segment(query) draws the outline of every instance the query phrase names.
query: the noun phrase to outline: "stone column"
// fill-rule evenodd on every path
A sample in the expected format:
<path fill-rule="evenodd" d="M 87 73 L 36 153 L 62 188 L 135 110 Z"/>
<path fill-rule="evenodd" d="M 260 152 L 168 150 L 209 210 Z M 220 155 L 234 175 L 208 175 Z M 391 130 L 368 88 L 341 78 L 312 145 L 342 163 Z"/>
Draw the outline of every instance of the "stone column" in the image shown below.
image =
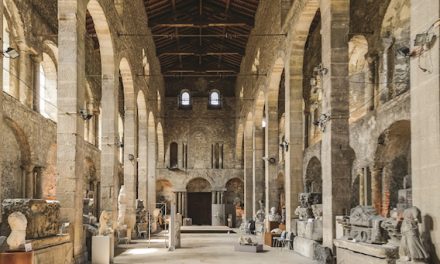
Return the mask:
<path fill-rule="evenodd" d="M 379 92 L 378 96 L 380 105 L 386 102 L 391 98 L 392 92 L 392 69 L 390 69 L 390 62 L 389 60 L 391 55 L 390 52 L 390 47 L 393 45 L 394 41 L 393 37 L 382 37 L 382 49 L 384 49 L 380 52 L 381 58 L 381 69 L 379 79 Z"/>
<path fill-rule="evenodd" d="M 19 79 L 19 99 L 21 103 L 31 108 L 32 108 L 33 104 L 33 98 L 32 79 L 32 75 L 33 71 L 32 66 L 30 55 L 28 48 L 24 43 L 24 41 L 20 41 L 22 42 L 18 45 L 20 50 L 18 51 L 20 56 L 18 58 L 19 62 L 19 69 L 18 73 Z"/>
<path fill-rule="evenodd" d="M 291 60 L 291 64 L 286 66 L 286 73 L 290 72 L 290 78 L 286 78 L 285 91 L 285 113 L 286 117 L 285 128 L 285 137 L 289 145 L 288 151 L 285 154 L 285 184 L 286 206 L 286 230 L 292 230 L 292 219 L 296 217 L 294 213 L 299 203 L 298 199 L 299 195 L 303 190 L 303 168 L 304 134 L 303 99 L 302 95 L 303 87 L 303 78 L 302 65 L 297 65 L 299 62 Z M 295 49 L 291 52 L 295 52 L 290 56 L 295 56 L 299 61 L 303 61 L 303 50 Z"/>
<path fill-rule="evenodd" d="M 155 208 L 156 206 L 156 161 L 157 157 L 156 150 L 156 135 L 155 131 L 156 127 L 154 125 L 154 131 L 150 131 L 148 141 L 148 167 L 147 190 L 147 197 L 148 203 L 147 201 L 146 206 L 151 213 Z M 153 129 L 153 128 L 149 128 L 149 129 Z"/>
<path fill-rule="evenodd" d="M 372 186 L 371 190 L 372 194 L 372 204 L 375 209 L 376 209 L 377 213 L 381 213 L 382 197 L 382 168 L 377 167 L 373 165 L 372 174 L 372 182 L 371 186 Z"/>
<path fill-rule="evenodd" d="M 33 90 L 34 96 L 33 105 L 33 109 L 38 112 L 40 112 L 40 104 L 41 90 L 45 87 L 40 87 L 40 68 L 41 60 L 42 60 L 41 56 L 33 56 L 32 61 L 33 81 Z"/>
<path fill-rule="evenodd" d="M 325 124 L 325 130 L 322 136 L 322 150 L 321 154 L 322 160 L 323 184 L 323 245 L 333 249 L 333 239 L 336 237 L 335 230 L 336 225 L 335 216 L 344 214 L 350 209 L 351 191 L 351 157 L 352 153 L 349 143 L 349 92 L 348 69 L 348 43 L 347 39 L 349 28 L 350 0 L 330 0 L 320 2 L 322 25 L 322 59 L 323 67 L 328 68 L 328 73 L 323 75 L 323 114 L 327 114 L 331 115 L 331 119 Z"/>
<path fill-rule="evenodd" d="M 254 208 L 253 197 L 254 199 L 253 190 L 253 147 L 252 136 L 248 136 L 248 134 L 253 132 L 245 131 L 244 146 L 244 213 L 245 215 L 244 220 L 252 220 L 254 213 Z"/>
<path fill-rule="evenodd" d="M 411 148 L 412 190 L 413 204 L 421 209 L 422 219 L 422 232 L 424 237 L 431 237 L 432 247 L 436 250 L 435 254 L 440 257 L 440 232 L 438 231 L 440 218 L 440 192 L 440 183 L 439 179 L 440 163 L 440 95 L 439 91 L 440 83 L 440 67 L 439 63 L 440 51 L 439 41 L 437 40 L 434 45 L 421 59 L 421 63 L 427 67 L 430 72 L 423 72 L 418 66 L 418 58 L 411 59 L 410 69 L 411 75 Z M 415 40 L 416 34 L 424 32 L 429 28 L 434 21 L 440 17 L 440 3 L 436 0 L 419 1 L 415 0 L 411 0 L 411 40 Z M 440 32 L 439 27 L 433 27 L 432 32 L 439 36 Z M 435 252 L 430 252 L 431 256 Z"/>
<path fill-rule="evenodd" d="M 57 140 L 57 197 L 61 204 L 61 220 L 70 222 L 70 233 L 73 244 L 73 255 L 77 263 L 84 261 L 83 228 L 83 200 L 84 150 L 83 146 L 84 122 L 78 113 L 84 102 L 85 72 L 85 54 L 84 50 L 85 36 L 85 25 L 86 7 L 84 1 L 70 1 L 58 1 L 58 10 L 59 27 L 58 36 L 59 53 L 58 72 L 58 89 L 57 93 L 58 107 Z"/>
<path fill-rule="evenodd" d="M 264 132 L 260 125 L 262 124 L 257 124 L 253 129 L 253 179 L 253 215 L 254 217 L 259 208 L 259 199 L 264 201 L 265 193 L 265 187 L 264 160 L 262 159 L 264 155 Z"/>
<path fill-rule="evenodd" d="M 365 173 L 364 169 L 358 169 L 357 173 L 359 182 L 359 205 L 363 205 L 364 206 L 368 204 L 366 204 L 365 187 L 365 178 L 366 171 Z"/>
<path fill-rule="evenodd" d="M 136 211 L 135 207 L 136 193 L 136 151 L 136 133 L 137 129 L 136 124 L 136 109 L 132 106 L 127 105 L 125 108 L 124 131 L 124 155 L 123 159 L 124 179 L 124 184 L 126 192 L 127 207 L 126 211 L 125 222 L 126 226 L 132 230 L 133 230 L 136 222 Z M 130 154 L 134 156 L 135 158 L 134 160 L 130 160 L 129 157 Z"/>
<path fill-rule="evenodd" d="M 375 102 L 375 98 L 377 89 L 376 85 L 377 75 L 377 69 L 378 59 L 377 54 L 373 53 L 368 53 L 365 55 L 368 66 L 367 64 L 366 81 L 366 91 L 365 96 L 366 108 L 366 112 L 374 110 L 376 106 Z"/>
<path fill-rule="evenodd" d="M 143 201 L 145 207 L 147 207 L 147 184 L 148 166 L 147 161 L 148 163 L 148 150 L 147 131 L 147 127 L 146 120 L 142 121 L 144 122 L 139 122 L 138 127 L 138 132 L 139 130 L 138 137 L 139 137 L 138 142 L 138 187 L 137 185 L 138 191 L 138 199 Z"/>
<path fill-rule="evenodd" d="M 3 108 L 3 94 L 1 94 L 0 99 L 0 131 L 4 131 L 3 125 L 4 127 Z M 0 86 L 3 90 L 3 75 L 5 74 L 0 74 Z M 0 58 L 0 69 L 3 69 L 3 60 L 5 59 L 2 55 Z M 0 16 L 3 17 L 3 4 L 1 4 L 0 7 Z M 0 160 L 4 160 L 3 157 L 3 151 L 0 151 Z M 4 193 L 0 192 L 0 201 L 3 201 L 3 194 Z M 2 186 L 2 173 L 0 173 L 0 186 Z M 0 25 L 2 29 L 3 29 L 3 19 L 1 19 Z M 3 171 L 2 163 L 0 161 L 0 171 Z M 0 38 L 3 39 L 3 30 L 0 34 Z M 0 205 L 0 216 L 2 213 L 2 209 Z M 2 222 L 0 218 L 0 225 L 1 223 Z"/>
<path fill-rule="evenodd" d="M 268 216 L 270 211 L 270 207 L 275 207 L 278 211 L 279 203 L 279 198 L 277 184 L 277 177 L 278 171 L 277 167 L 278 161 L 278 150 L 279 146 L 278 139 L 278 130 L 279 130 L 277 102 L 273 102 L 273 106 L 271 103 L 267 104 L 265 110 L 266 110 L 267 124 L 265 130 L 265 196 L 265 215 Z M 269 158 L 274 158 L 275 162 L 273 163 L 269 162 Z"/>

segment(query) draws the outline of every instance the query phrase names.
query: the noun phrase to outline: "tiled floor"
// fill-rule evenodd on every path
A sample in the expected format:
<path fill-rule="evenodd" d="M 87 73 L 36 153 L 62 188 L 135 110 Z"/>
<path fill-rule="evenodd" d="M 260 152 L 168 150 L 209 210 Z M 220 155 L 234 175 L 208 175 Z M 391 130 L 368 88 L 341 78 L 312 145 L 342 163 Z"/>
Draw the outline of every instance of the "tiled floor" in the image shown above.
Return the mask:
<path fill-rule="evenodd" d="M 234 233 L 229 234 L 207 233 L 190 234 L 186 233 L 182 235 L 181 243 L 182 247 L 171 252 L 165 247 L 164 235 L 153 237 L 148 247 L 147 240 L 136 240 L 128 245 L 121 245 L 116 252 L 118 255 L 114 258 L 114 263 L 127 263 L 131 264 L 140 263 L 187 264 L 207 263 L 218 264 L 252 264 L 267 263 L 271 264 L 282 263 L 312 264 L 317 262 L 312 261 L 297 254 L 290 250 L 277 248 L 264 247 L 264 252 L 260 253 L 246 253 L 234 251 L 234 244 L 238 241 L 239 235 Z M 261 238 L 253 237 L 253 239 L 261 242 Z"/>

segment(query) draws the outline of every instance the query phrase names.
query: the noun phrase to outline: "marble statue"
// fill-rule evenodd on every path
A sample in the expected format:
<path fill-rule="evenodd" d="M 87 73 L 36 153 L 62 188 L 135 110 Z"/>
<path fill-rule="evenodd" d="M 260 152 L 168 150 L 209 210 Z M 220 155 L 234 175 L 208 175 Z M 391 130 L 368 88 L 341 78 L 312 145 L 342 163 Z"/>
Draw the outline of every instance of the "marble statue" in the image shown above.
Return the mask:
<path fill-rule="evenodd" d="M 259 204 L 260 208 L 256 213 L 256 222 L 264 222 L 265 216 L 265 211 L 264 204 L 262 200 L 259 200 Z"/>
<path fill-rule="evenodd" d="M 102 236 L 107 236 L 113 233 L 113 230 L 111 226 L 111 215 L 110 213 L 106 211 L 102 211 L 99 221 L 99 227 L 98 234 Z"/>
<path fill-rule="evenodd" d="M 8 222 L 11 229 L 11 233 L 7 239 L 7 243 L 9 246 L 10 250 L 15 250 L 19 249 L 20 246 L 25 244 L 26 233 L 27 221 L 25 215 L 20 212 L 14 212 L 8 216 Z"/>
<path fill-rule="evenodd" d="M 117 222 L 119 227 L 123 226 L 125 221 L 126 207 L 127 201 L 125 187 L 123 184 L 120 189 L 119 195 L 118 198 L 118 218 Z"/>
<path fill-rule="evenodd" d="M 400 259 L 408 261 L 421 260 L 425 260 L 429 257 L 420 238 L 420 232 L 419 234 L 418 224 L 421 223 L 421 217 L 420 210 L 414 206 L 404 210 L 403 217 L 403 221 L 401 225 L 401 231 L 402 237 L 400 245 Z"/>
<path fill-rule="evenodd" d="M 268 220 L 272 222 L 280 222 L 281 220 L 281 216 L 276 212 L 276 208 L 275 207 L 271 207 L 270 212 L 268 216 Z"/>

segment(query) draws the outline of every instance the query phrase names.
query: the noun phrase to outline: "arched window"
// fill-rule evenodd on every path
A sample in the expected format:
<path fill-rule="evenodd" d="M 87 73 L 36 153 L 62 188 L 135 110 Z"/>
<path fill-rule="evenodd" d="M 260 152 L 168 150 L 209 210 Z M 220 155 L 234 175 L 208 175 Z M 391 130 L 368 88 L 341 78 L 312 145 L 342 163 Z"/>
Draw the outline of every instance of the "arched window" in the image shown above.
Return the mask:
<path fill-rule="evenodd" d="M 220 92 L 217 90 L 212 90 L 209 95 L 209 106 L 213 108 L 220 108 L 221 106 L 221 99 Z"/>
<path fill-rule="evenodd" d="M 179 167 L 178 166 L 178 144 L 176 142 L 172 142 L 170 145 L 170 167 L 171 169 Z"/>
<path fill-rule="evenodd" d="M 182 91 L 179 98 L 179 106 L 182 108 L 187 108 L 191 107 L 191 96 L 189 91 L 187 90 L 182 90 Z"/>
<path fill-rule="evenodd" d="M 56 122 L 57 120 L 57 72 L 56 67 L 54 62 L 51 58 L 47 53 L 43 53 L 43 59 L 40 65 L 40 73 L 39 80 L 40 80 L 39 87 L 39 105 L 40 113 L 44 116 Z"/>

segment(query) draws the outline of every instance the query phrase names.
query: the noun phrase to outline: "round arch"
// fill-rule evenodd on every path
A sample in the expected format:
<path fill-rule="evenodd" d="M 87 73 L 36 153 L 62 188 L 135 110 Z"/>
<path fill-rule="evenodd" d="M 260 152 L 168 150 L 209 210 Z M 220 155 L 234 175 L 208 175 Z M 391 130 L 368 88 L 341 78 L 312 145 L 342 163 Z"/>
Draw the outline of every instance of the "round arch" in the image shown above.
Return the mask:
<path fill-rule="evenodd" d="M 56 122 L 58 113 L 57 106 L 57 68 L 56 63 L 48 53 L 43 52 L 42 56 L 42 60 L 40 66 L 40 74 L 39 78 L 40 83 L 39 100 L 40 113 L 44 116 Z"/>
<path fill-rule="evenodd" d="M 199 177 L 195 177 L 188 181 L 186 185 L 187 192 L 211 192 L 212 190 L 212 181 L 211 183 L 208 179 Z"/>
<path fill-rule="evenodd" d="M 124 101 L 125 109 L 128 110 L 132 110 L 136 107 L 135 100 L 135 91 L 132 72 L 131 67 L 128 61 L 125 57 L 123 57 L 120 62 L 119 70 L 122 79 L 124 95 Z"/>

